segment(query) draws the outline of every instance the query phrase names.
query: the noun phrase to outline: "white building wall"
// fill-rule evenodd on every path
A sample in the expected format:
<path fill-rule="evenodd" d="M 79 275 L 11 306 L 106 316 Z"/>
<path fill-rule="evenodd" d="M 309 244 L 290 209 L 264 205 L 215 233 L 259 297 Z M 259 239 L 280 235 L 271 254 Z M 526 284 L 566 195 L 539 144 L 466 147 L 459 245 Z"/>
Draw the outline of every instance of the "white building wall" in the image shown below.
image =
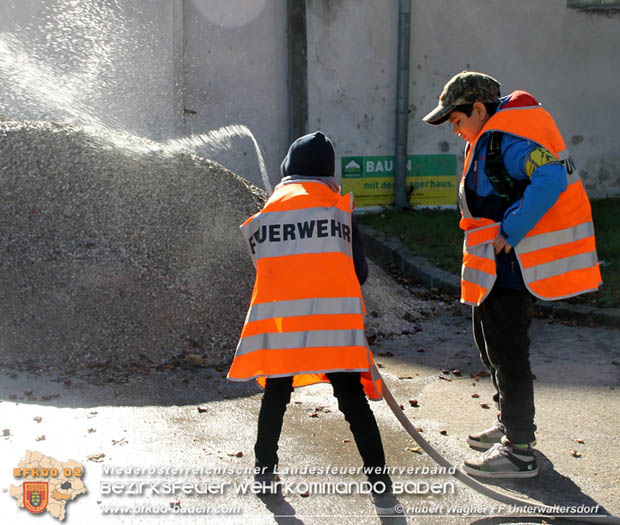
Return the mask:
<path fill-rule="evenodd" d="M 279 180 L 279 165 L 288 147 L 286 0 L 5 0 L 0 3 L 0 118 L 36 118 L 80 120 L 160 141 L 191 136 L 197 152 L 218 161 L 261 187 Z M 446 127 L 431 128 L 420 120 L 434 105 L 444 83 L 455 73 L 467 67 L 487 72 L 500 80 L 504 93 L 523 88 L 536 96 L 554 116 L 593 197 L 620 195 L 620 154 L 616 145 L 619 138 L 614 116 L 620 108 L 619 28 L 620 14 L 590 14 L 567 8 L 565 0 L 412 0 L 411 29 L 409 154 L 455 153 L 462 158 L 463 143 Z M 339 159 L 342 155 L 390 155 L 394 153 L 398 0 L 307 0 L 309 131 L 321 128 L 333 138 Z"/>
<path fill-rule="evenodd" d="M 288 148 L 287 60 L 286 47 L 286 0 L 185 0 L 184 32 L 185 38 L 185 117 L 187 133 L 197 135 L 213 132 L 209 137 L 211 144 L 202 148 L 203 153 L 259 186 L 265 187 L 260 169 L 260 156 L 264 157 L 265 170 L 271 186 L 280 180 L 279 166 Z M 260 155 L 256 151 L 254 139 L 260 148 Z"/>
<path fill-rule="evenodd" d="M 591 197 L 620 196 L 620 153 L 617 146 L 620 136 L 612 118 L 620 109 L 620 71 L 618 57 L 620 46 L 619 14 L 593 14 L 566 8 L 565 0 L 484 1 L 480 0 L 413 0 L 412 5 L 411 32 L 409 154 L 456 153 L 462 162 L 463 142 L 446 127 L 429 127 L 420 119 L 435 106 L 443 85 L 454 74 L 464 69 L 482 70 L 502 82 L 503 95 L 518 88 L 531 92 L 553 114 L 581 172 Z M 371 2 L 356 0 L 308 0 L 309 128 L 322 128 L 333 136 L 339 155 L 393 155 L 394 149 L 398 0 Z"/>

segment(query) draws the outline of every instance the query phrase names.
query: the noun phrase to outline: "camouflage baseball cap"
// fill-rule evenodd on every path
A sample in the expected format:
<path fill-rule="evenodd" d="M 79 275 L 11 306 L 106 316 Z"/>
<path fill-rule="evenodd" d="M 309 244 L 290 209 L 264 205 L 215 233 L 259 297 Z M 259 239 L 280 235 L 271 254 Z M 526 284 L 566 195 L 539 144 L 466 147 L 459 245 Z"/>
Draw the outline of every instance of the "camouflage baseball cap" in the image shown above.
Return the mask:
<path fill-rule="evenodd" d="M 452 77 L 446 84 L 439 98 L 439 102 L 436 108 L 426 115 L 423 120 L 432 125 L 437 125 L 441 124 L 447 120 L 451 112 L 456 107 L 463 104 L 471 104 L 478 101 L 483 102 L 498 102 L 500 95 L 500 84 L 497 80 L 490 76 L 482 73 L 465 70 Z"/>

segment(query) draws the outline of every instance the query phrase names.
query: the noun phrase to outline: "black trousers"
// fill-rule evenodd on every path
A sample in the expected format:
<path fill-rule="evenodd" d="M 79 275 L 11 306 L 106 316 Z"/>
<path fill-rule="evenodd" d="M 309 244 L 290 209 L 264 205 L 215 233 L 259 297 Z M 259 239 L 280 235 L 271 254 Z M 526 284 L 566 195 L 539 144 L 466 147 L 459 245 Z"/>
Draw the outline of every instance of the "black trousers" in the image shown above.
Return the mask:
<path fill-rule="evenodd" d="M 372 468 L 379 467 L 383 469 L 385 465 L 384 451 L 378 427 L 373 413 L 370 408 L 361 384 L 359 372 L 338 372 L 327 374 L 338 402 L 338 406 L 349 425 L 365 467 Z M 257 440 L 255 446 L 256 467 L 266 467 L 269 472 L 278 464 L 278 442 L 281 432 L 284 414 L 292 392 L 292 377 L 268 378 L 262 400 L 258 420 Z M 368 479 L 371 483 L 384 482 L 387 489 L 391 489 L 390 476 L 383 472 L 368 474 Z"/>
<path fill-rule="evenodd" d="M 532 442 L 535 438 L 533 380 L 530 367 L 528 330 L 534 313 L 533 298 L 529 292 L 495 287 L 479 307 L 473 307 L 472 317 L 474 339 L 483 362 L 489 371 L 496 390 L 494 398 L 500 410 L 499 419 L 504 426 L 507 438 L 514 443 L 521 444 Z"/>

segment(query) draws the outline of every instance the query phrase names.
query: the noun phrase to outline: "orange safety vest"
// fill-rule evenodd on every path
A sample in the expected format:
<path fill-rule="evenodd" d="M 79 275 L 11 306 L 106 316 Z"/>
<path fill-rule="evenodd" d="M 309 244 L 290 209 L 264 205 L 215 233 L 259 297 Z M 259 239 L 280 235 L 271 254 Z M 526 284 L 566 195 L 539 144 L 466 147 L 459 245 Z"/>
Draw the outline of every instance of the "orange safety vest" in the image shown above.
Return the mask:
<path fill-rule="evenodd" d="M 353 208 L 353 194 L 342 196 L 319 179 L 293 179 L 277 186 L 262 210 L 245 221 L 240 228 L 247 242 L 256 271 L 256 279 L 249 309 L 228 377 L 231 381 L 255 379 L 263 388 L 268 377 L 293 376 L 293 386 L 298 387 L 328 381 L 327 372 L 356 371 L 361 372 L 361 381 L 368 398 L 377 400 L 382 398 L 381 380 L 373 375 L 373 358 L 365 337 L 363 299 L 353 262 L 351 216 Z"/>
<path fill-rule="evenodd" d="M 557 201 L 545 214 L 528 234 L 514 247 L 526 287 L 535 296 L 544 300 L 557 300 L 596 290 L 602 282 L 595 245 L 594 229 L 589 199 L 577 171 L 567 170 L 567 187 L 560 195 Z M 465 178 L 471 164 L 477 141 L 486 132 L 501 131 L 536 142 L 553 153 L 558 160 L 567 162 L 568 166 L 572 165 L 564 141 L 551 116 L 541 105 L 535 106 L 505 108 L 495 113 L 486 123 L 475 142 L 468 147 L 459 190 L 459 198 L 462 217 L 460 227 L 465 230 L 461 284 L 461 302 L 478 306 L 491 290 L 496 278 L 496 268 L 493 241 L 499 232 L 500 224 L 486 218 L 474 218 L 468 208 L 465 195 Z"/>

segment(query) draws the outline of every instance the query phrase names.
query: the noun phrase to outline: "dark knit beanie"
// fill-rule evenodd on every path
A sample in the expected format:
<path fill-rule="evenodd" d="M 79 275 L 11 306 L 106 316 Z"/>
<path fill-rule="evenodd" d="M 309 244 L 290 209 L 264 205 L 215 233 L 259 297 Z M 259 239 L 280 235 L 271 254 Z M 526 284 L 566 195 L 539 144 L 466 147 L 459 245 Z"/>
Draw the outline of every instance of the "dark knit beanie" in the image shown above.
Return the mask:
<path fill-rule="evenodd" d="M 296 175 L 318 177 L 333 177 L 335 166 L 335 155 L 333 145 L 329 138 L 320 131 L 303 136 L 295 140 L 290 147 L 287 154 L 281 165 L 282 176 Z"/>

